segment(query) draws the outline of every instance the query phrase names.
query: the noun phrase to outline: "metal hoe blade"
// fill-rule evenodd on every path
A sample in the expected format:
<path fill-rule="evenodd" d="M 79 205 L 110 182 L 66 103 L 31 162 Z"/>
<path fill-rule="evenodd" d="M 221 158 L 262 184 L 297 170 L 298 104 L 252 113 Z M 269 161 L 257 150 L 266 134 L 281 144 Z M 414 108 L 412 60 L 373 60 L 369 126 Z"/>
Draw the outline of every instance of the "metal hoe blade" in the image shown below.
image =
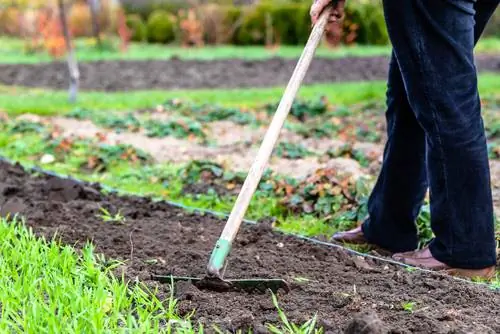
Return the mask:
<path fill-rule="evenodd" d="M 287 282 L 281 279 L 265 279 L 261 278 L 251 279 L 222 279 L 218 277 L 211 277 L 207 276 L 202 278 L 167 275 L 153 275 L 152 279 L 165 284 L 173 283 L 181 281 L 189 282 L 201 290 L 210 290 L 218 292 L 239 291 L 254 292 L 256 291 L 265 292 L 269 290 L 275 293 L 280 289 L 282 289 L 289 293 L 289 286 Z"/>

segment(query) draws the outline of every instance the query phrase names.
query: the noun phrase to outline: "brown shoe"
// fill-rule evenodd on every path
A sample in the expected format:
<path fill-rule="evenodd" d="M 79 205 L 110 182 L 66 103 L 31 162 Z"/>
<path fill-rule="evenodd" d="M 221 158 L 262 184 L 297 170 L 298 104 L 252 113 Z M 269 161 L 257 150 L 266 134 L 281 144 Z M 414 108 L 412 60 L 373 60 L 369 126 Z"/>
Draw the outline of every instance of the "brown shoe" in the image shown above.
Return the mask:
<path fill-rule="evenodd" d="M 369 242 L 365 239 L 361 226 L 360 226 L 356 228 L 348 231 L 335 233 L 332 237 L 331 240 L 343 243 L 358 244 L 366 244 Z"/>
<path fill-rule="evenodd" d="M 432 270 L 441 271 L 453 276 L 459 276 L 467 278 L 476 278 L 489 280 L 492 279 L 495 274 L 495 266 L 482 269 L 470 269 L 452 268 L 434 258 L 428 247 L 424 248 L 424 249 L 412 252 L 398 253 L 393 255 L 393 259 L 408 265 L 425 269 Z"/>

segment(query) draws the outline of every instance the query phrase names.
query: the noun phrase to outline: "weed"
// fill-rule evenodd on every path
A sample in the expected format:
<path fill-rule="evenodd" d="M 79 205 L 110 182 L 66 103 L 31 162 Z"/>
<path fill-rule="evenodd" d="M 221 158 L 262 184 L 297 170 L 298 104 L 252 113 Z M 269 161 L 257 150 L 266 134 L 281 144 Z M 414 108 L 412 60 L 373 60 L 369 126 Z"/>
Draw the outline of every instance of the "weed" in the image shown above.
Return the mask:
<path fill-rule="evenodd" d="M 124 224 L 126 220 L 124 216 L 121 214 L 121 210 L 119 210 L 116 214 L 112 215 L 108 210 L 100 206 L 99 210 L 102 213 L 98 216 L 104 221 L 102 222 L 120 224 Z"/>
<path fill-rule="evenodd" d="M 282 324 L 280 328 L 274 325 L 270 324 L 266 326 L 269 331 L 274 334 L 318 334 L 323 333 L 323 329 L 316 328 L 317 319 L 317 315 L 310 319 L 300 326 L 292 323 L 291 324 L 286 315 L 280 307 L 277 298 L 273 292 L 272 297 L 273 303 L 277 310 Z"/>
<path fill-rule="evenodd" d="M 416 305 L 416 303 L 414 302 L 405 302 L 401 304 L 403 309 L 404 310 L 409 313 L 413 313 L 414 309 Z"/>

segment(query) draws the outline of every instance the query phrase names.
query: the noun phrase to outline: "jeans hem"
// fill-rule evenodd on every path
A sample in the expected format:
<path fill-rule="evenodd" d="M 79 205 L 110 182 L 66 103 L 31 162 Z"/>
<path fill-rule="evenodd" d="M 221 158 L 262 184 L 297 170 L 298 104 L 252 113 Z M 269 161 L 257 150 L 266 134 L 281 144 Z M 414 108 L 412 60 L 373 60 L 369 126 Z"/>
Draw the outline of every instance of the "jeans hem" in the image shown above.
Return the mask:
<path fill-rule="evenodd" d="M 449 256 L 443 256 L 440 252 L 435 249 L 434 243 L 430 242 L 429 249 L 433 257 L 440 262 L 441 262 L 452 268 L 459 269 L 473 270 L 477 270 L 484 269 L 489 267 L 496 266 L 497 262 L 497 258 L 489 259 L 487 260 L 483 258 L 481 259 L 473 259 L 466 262 L 451 260 Z"/>

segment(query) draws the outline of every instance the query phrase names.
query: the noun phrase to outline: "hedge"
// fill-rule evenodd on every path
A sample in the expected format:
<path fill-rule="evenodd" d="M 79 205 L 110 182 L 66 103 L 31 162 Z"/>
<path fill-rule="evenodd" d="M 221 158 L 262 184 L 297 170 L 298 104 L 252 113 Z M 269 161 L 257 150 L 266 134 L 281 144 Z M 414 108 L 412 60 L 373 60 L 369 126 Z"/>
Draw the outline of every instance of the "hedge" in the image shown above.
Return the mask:
<path fill-rule="evenodd" d="M 217 25 L 224 25 L 215 30 L 220 31 L 230 31 L 241 15 L 244 15 L 241 23 L 226 42 L 238 45 L 264 45 L 266 41 L 267 27 L 269 18 L 272 28 L 273 42 L 277 44 L 292 45 L 302 45 L 307 41 L 311 28 L 309 13 L 310 2 L 286 3 L 263 1 L 257 6 L 221 6 L 217 12 Z M 344 23 L 344 36 L 354 27 L 357 27 L 355 43 L 362 44 L 376 44 L 383 45 L 388 43 L 387 31 L 381 6 L 369 3 L 363 4 L 349 1 L 346 8 L 346 19 Z M 177 15 L 178 6 L 170 4 L 169 10 L 166 4 L 160 9 L 153 10 L 148 17 L 148 41 L 157 40 L 156 36 L 162 36 L 166 32 L 157 32 L 156 29 L 166 29 L 157 21 L 154 26 L 149 23 L 153 17 L 165 17 L 167 12 L 173 15 Z M 207 17 L 208 10 L 204 12 L 202 5 L 199 11 L 201 21 L 210 23 L 206 27 L 206 43 L 212 43 L 215 17 Z M 168 31 L 174 30 L 169 23 Z M 225 18 L 220 21 L 220 14 Z M 213 9 L 210 13 L 214 13 Z"/>

